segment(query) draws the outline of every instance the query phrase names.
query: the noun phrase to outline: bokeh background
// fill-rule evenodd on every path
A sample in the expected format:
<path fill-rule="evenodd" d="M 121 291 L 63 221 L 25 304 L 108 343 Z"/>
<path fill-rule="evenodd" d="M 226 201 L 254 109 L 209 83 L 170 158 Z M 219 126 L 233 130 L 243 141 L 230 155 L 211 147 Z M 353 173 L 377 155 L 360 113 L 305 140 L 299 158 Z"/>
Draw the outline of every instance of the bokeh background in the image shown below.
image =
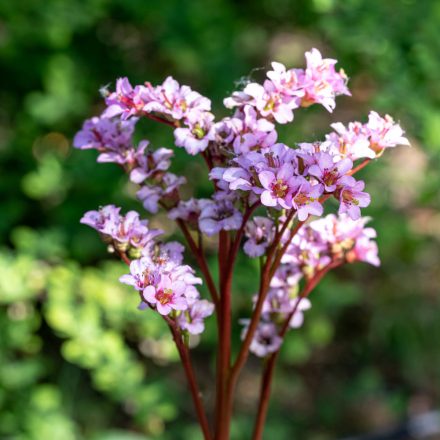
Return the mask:
<path fill-rule="evenodd" d="M 126 75 L 135 83 L 160 81 L 169 74 L 212 98 L 217 116 L 226 115 L 221 100 L 249 75 L 258 78 L 273 59 L 292 67 L 304 65 L 303 52 L 317 46 L 328 57 L 337 58 L 349 76 L 353 98 L 341 97 L 333 115 L 318 107 L 298 111 L 294 122 L 280 135 L 286 143 L 319 139 L 335 121 L 365 120 L 369 109 L 393 115 L 405 128 L 413 146 L 394 149 L 361 173 L 374 200 L 366 211 L 378 233 L 382 267 L 377 269 L 361 265 L 346 267 L 328 276 L 312 297 L 313 306 L 302 329 L 291 334 L 282 352 L 265 436 L 275 439 L 329 440 L 389 427 L 413 415 L 440 407 L 440 194 L 440 2 L 433 0 L 165 0 L 22 0 L 0 2 L 0 434 L 2 440 L 77 440 L 200 439 L 175 352 L 165 326 L 155 316 L 137 311 L 137 296 L 116 281 L 125 268 L 105 250 L 96 233 L 78 223 L 83 212 L 111 202 L 127 208 L 137 208 L 133 189 L 114 164 L 95 164 L 96 152 L 72 150 L 72 138 L 85 118 L 98 113 L 104 108 L 97 89 Z M 232 438 L 248 439 L 258 388 L 259 362 L 253 357 L 240 383 Z M 215 332 L 213 319 L 194 354 L 203 390 L 210 405 Z M 247 315 L 255 283 L 255 265 L 242 257 L 237 270 L 233 296 L 238 317 Z M 191 174 L 186 194 L 207 195 L 210 187 L 201 182 L 203 164 L 178 150 L 174 170 Z M 146 120 L 140 134 L 158 146 L 171 146 L 171 132 Z M 238 341 L 240 328 L 236 325 L 234 338 Z M 178 236 L 169 224 L 169 233 Z"/>

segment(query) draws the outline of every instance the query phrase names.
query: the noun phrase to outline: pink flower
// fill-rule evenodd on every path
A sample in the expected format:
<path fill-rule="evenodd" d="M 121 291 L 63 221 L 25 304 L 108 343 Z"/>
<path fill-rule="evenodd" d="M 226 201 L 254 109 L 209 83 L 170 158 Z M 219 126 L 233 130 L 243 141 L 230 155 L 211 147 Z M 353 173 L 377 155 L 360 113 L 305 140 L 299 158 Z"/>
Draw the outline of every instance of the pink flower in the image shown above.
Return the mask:
<path fill-rule="evenodd" d="M 289 313 L 296 307 L 296 310 L 291 319 L 289 323 L 290 328 L 298 328 L 302 326 L 304 321 L 304 311 L 311 309 L 311 301 L 307 298 L 295 298 L 292 302 L 292 307 Z"/>
<path fill-rule="evenodd" d="M 235 230 L 240 228 L 242 221 L 242 215 L 240 211 L 235 208 L 233 202 L 228 200 L 215 200 L 217 201 L 207 200 L 201 204 L 201 213 L 199 219 L 199 227 L 202 232 L 209 236 L 214 235 L 222 230 Z"/>
<path fill-rule="evenodd" d="M 160 181 L 149 184 L 145 184 L 136 194 L 139 200 L 141 200 L 145 209 L 152 213 L 157 213 L 159 208 L 159 201 L 167 199 L 169 197 L 173 198 L 173 195 L 182 184 L 186 183 L 186 178 L 167 172 L 160 179 Z"/>
<path fill-rule="evenodd" d="M 233 121 L 235 121 L 236 133 L 233 143 L 234 151 L 238 154 L 245 153 L 251 150 L 258 149 L 263 149 L 271 146 L 276 142 L 277 134 L 273 123 L 264 118 L 259 118 L 256 110 L 251 106 L 247 105 L 237 111 L 234 116 Z"/>
<path fill-rule="evenodd" d="M 148 113 L 153 112 L 168 115 L 175 120 L 181 120 L 188 117 L 192 111 L 205 112 L 211 110 L 211 101 L 197 92 L 192 90 L 189 86 L 181 85 L 169 75 L 162 84 L 153 88 L 149 83 L 150 97 L 145 103 L 143 110 Z"/>
<path fill-rule="evenodd" d="M 334 67 L 337 61 L 332 59 L 323 59 L 319 51 L 314 47 L 310 52 L 306 52 L 307 66 L 301 79 L 305 93 L 302 99 L 301 105 L 306 107 L 312 104 L 317 103 L 322 104 L 331 113 L 335 107 L 335 97 L 340 94 L 351 95 L 346 85 L 347 78 L 343 70 L 336 72 Z"/>
<path fill-rule="evenodd" d="M 369 194 L 362 191 L 366 184 L 362 181 L 356 181 L 352 176 L 345 176 L 339 180 L 341 187 L 338 191 L 339 195 L 338 197 L 340 201 L 339 214 L 346 213 L 354 220 L 358 219 L 361 215 L 360 208 L 368 206 L 371 200 Z"/>
<path fill-rule="evenodd" d="M 205 328 L 204 319 L 212 315 L 214 311 L 214 304 L 206 300 L 198 300 L 189 306 L 186 312 L 179 315 L 177 319 L 179 325 L 182 329 L 187 331 L 191 334 L 196 335 L 201 334 Z"/>
<path fill-rule="evenodd" d="M 294 169 L 292 165 L 288 164 L 283 164 L 279 170 L 275 173 L 271 171 L 263 171 L 258 174 L 258 178 L 264 190 L 261 194 L 261 201 L 263 205 L 271 207 L 281 207 L 287 209 L 292 208 L 292 195 L 295 184 Z"/>
<path fill-rule="evenodd" d="M 119 282 L 133 286 L 137 291 L 142 291 L 148 286 L 157 284 L 160 278 L 159 272 L 152 267 L 148 258 L 143 258 L 134 260 L 130 263 L 130 274 L 124 274 L 119 278 Z"/>
<path fill-rule="evenodd" d="M 149 141 L 141 141 L 138 148 L 143 154 L 137 157 L 137 165 L 130 173 L 130 180 L 135 183 L 140 184 L 145 180 L 152 177 L 156 174 L 164 172 L 169 168 L 171 163 L 170 159 L 174 154 L 172 150 L 164 148 L 160 148 L 154 151 L 148 150 Z"/>
<path fill-rule="evenodd" d="M 127 121 L 122 121 L 118 118 L 107 118 L 102 116 L 100 117 L 94 117 L 85 121 L 81 130 L 74 137 L 73 144 L 75 148 L 84 149 L 95 149 L 100 152 L 97 162 L 114 162 L 120 164 L 134 164 L 142 151 L 136 151 L 133 145 L 132 138 L 137 119 L 137 117 Z"/>
<path fill-rule="evenodd" d="M 278 329 L 274 323 L 270 322 L 260 322 L 256 330 L 252 341 L 250 347 L 250 351 L 259 357 L 265 357 L 270 354 L 276 352 L 280 347 L 282 342 L 282 338 L 278 334 Z M 243 320 L 241 321 L 245 326 L 242 332 L 242 340 L 245 337 L 248 330 L 249 320 Z"/>
<path fill-rule="evenodd" d="M 272 116 L 278 123 L 282 124 L 293 121 L 293 114 L 292 109 L 297 108 L 297 101 L 291 97 L 283 95 L 279 92 L 271 80 L 266 80 L 263 85 L 263 86 L 257 83 L 251 83 L 246 86 L 244 90 L 244 93 L 252 97 L 253 101 L 252 102 L 263 117 Z"/>
<path fill-rule="evenodd" d="M 124 216 L 120 215 L 120 209 L 111 204 L 103 207 L 98 211 L 88 211 L 83 217 L 80 222 L 89 226 L 95 229 L 104 235 L 106 241 L 111 242 L 113 239 L 113 244 L 120 250 L 126 251 L 131 247 L 137 248 L 142 251 L 153 244 L 153 239 L 164 232 L 163 231 L 154 229 L 148 229 L 148 220 L 140 220 L 138 212 L 130 211 Z"/>
<path fill-rule="evenodd" d="M 175 142 L 176 146 L 184 147 L 188 154 L 195 155 L 205 150 L 208 146 L 209 142 L 215 140 L 215 133 L 213 121 L 215 116 L 208 112 L 200 112 L 192 111 L 187 117 L 185 123 L 187 127 L 179 127 L 174 130 Z"/>
<path fill-rule="evenodd" d="M 251 257 L 259 257 L 264 255 L 267 247 L 272 243 L 275 233 L 273 221 L 265 217 L 259 217 L 257 216 L 247 222 L 245 229 L 245 234 L 248 239 L 245 243 L 243 249 L 246 254 Z"/>
<path fill-rule="evenodd" d="M 352 169 L 353 165 L 352 161 L 349 159 L 343 159 L 335 163 L 332 156 L 327 153 L 317 153 L 315 156 L 316 164 L 310 166 L 307 173 L 315 177 L 324 185 L 325 191 L 332 192 L 337 188 L 340 178 L 348 173 Z"/>
<path fill-rule="evenodd" d="M 284 95 L 289 96 L 296 97 L 296 107 L 299 107 L 301 100 L 300 98 L 304 96 L 304 91 L 302 88 L 302 84 L 299 79 L 299 75 L 302 75 L 303 71 L 300 69 L 291 69 L 287 70 L 283 64 L 276 62 L 271 63 L 273 71 L 267 72 L 267 76 L 272 82 L 279 91 Z"/>
<path fill-rule="evenodd" d="M 376 242 L 371 240 L 371 238 L 365 234 L 361 236 L 356 240 L 355 245 L 351 252 L 347 253 L 347 260 L 350 262 L 356 261 L 360 261 L 365 262 L 377 267 L 380 266 L 380 260 L 378 256 L 378 247 Z"/>
<path fill-rule="evenodd" d="M 391 116 L 385 114 L 385 117 L 381 117 L 378 113 L 371 111 L 369 115 L 368 123 L 364 126 L 366 133 L 368 133 L 370 140 L 370 148 L 377 153 L 375 155 L 379 155 L 387 148 L 394 147 L 397 145 L 409 145 L 409 142 L 407 138 L 403 136 L 404 132 L 400 126 L 401 125 L 396 124 Z"/>
<path fill-rule="evenodd" d="M 323 212 L 322 204 L 318 201 L 323 192 L 323 185 L 316 185 L 312 186 L 304 177 L 298 177 L 295 181 L 296 186 L 292 200 L 292 205 L 297 211 L 298 218 L 301 222 L 307 220 L 308 216 L 311 215 L 321 216 Z"/>
<path fill-rule="evenodd" d="M 187 201 L 180 201 L 179 204 L 168 212 L 168 218 L 175 220 L 179 219 L 184 221 L 188 223 L 193 229 L 197 229 L 198 225 L 198 221 L 200 216 L 201 210 L 201 205 L 205 204 L 207 199 L 196 199 L 192 198 Z"/>
<path fill-rule="evenodd" d="M 158 312 L 162 315 L 168 315 L 173 310 L 185 310 L 189 307 L 184 295 L 187 289 L 187 285 L 182 281 L 172 281 L 170 277 L 162 275 L 157 285 L 149 285 L 142 291 L 142 298 L 150 304 L 155 305 Z"/>
<path fill-rule="evenodd" d="M 370 142 L 363 125 L 359 122 L 350 122 L 346 128 L 342 123 L 335 123 L 330 125 L 335 131 L 327 135 L 326 136 L 326 140 L 332 144 L 333 149 L 333 153 L 335 156 L 346 157 L 354 160 L 362 158 L 368 158 L 372 159 L 375 158 L 376 154 L 370 147 Z"/>
<path fill-rule="evenodd" d="M 101 233 L 107 235 L 111 236 L 115 234 L 118 229 L 121 217 L 120 212 L 121 208 L 117 207 L 114 205 L 107 205 L 96 211 L 95 210 L 86 212 L 82 218 L 81 217 L 80 223 L 85 224 L 95 229 Z"/>
<path fill-rule="evenodd" d="M 107 108 L 104 113 L 103 116 L 108 118 L 120 115 L 123 120 L 133 116 L 141 115 L 145 104 L 145 100 L 149 93 L 148 89 L 143 86 L 136 86 L 134 89 L 128 80 L 126 77 L 120 78 L 116 81 L 116 91 L 107 95 L 106 100 Z"/>

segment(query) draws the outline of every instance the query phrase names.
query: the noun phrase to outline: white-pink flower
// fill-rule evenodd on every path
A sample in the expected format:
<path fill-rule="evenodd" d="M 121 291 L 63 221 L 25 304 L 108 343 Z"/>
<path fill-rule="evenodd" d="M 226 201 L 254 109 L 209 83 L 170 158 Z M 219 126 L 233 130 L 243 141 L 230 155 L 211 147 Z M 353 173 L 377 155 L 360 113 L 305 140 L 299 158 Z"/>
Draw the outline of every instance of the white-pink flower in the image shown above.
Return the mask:
<path fill-rule="evenodd" d="M 284 124 L 293 120 L 293 109 L 298 107 L 297 100 L 292 97 L 282 94 L 270 80 L 266 80 L 263 85 L 256 83 L 250 83 L 245 87 L 244 92 L 245 93 L 253 98 L 253 102 L 260 114 L 264 117 L 272 116 L 279 124 Z"/>
<path fill-rule="evenodd" d="M 156 286 L 150 285 L 145 288 L 142 293 L 142 298 L 150 304 L 155 305 L 158 312 L 162 315 L 168 315 L 173 310 L 186 310 L 188 306 L 187 300 L 184 295 L 188 287 L 185 282 L 179 280 L 173 282 L 169 276 L 162 275 L 159 282 Z"/>

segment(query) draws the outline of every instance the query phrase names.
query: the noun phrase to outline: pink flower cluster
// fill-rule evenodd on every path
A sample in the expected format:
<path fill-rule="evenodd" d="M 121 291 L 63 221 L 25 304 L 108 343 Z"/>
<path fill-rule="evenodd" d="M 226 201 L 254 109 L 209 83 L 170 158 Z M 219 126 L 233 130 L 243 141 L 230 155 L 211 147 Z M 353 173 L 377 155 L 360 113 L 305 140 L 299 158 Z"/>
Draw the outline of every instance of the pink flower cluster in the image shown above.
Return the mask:
<path fill-rule="evenodd" d="M 164 232 L 160 230 L 148 229 L 148 220 L 140 220 L 139 214 L 134 211 L 129 211 L 124 217 L 120 213 L 120 208 L 110 204 L 97 211 L 88 211 L 80 221 L 96 229 L 103 237 L 104 241 L 111 243 L 118 252 L 124 252 L 134 258 L 130 264 L 130 274 L 123 275 L 119 280 L 123 283 L 132 285 L 140 294 L 142 300 L 141 308 L 150 307 L 156 309 L 161 315 L 168 315 L 173 312 L 181 328 L 193 334 L 200 334 L 204 328 L 204 319 L 213 313 L 214 305 L 208 301 L 200 299 L 200 294 L 194 285 L 201 284 L 202 280 L 194 275 L 194 270 L 189 266 L 182 264 L 184 247 L 178 242 L 160 243 L 156 238 Z"/>
<path fill-rule="evenodd" d="M 364 187 L 364 181 L 357 181 L 350 175 L 350 171 L 353 167 L 353 162 L 349 159 L 339 159 L 326 152 L 318 152 L 295 150 L 283 144 L 276 144 L 267 148 L 242 154 L 232 159 L 230 168 L 214 168 L 210 175 L 212 179 L 221 181 L 232 191 L 249 191 L 251 202 L 258 200 L 266 207 L 278 209 L 295 210 L 300 221 L 305 221 L 311 215 L 320 216 L 324 212 L 320 198 L 324 195 L 332 195 L 340 201 L 339 213 L 347 213 L 351 218 L 356 219 L 360 217 L 360 207 L 368 206 L 370 199 L 369 195 L 363 191 Z"/>
<path fill-rule="evenodd" d="M 310 144 L 300 144 L 301 148 L 307 151 L 322 151 L 327 152 L 338 158 L 348 158 L 354 160 L 366 158 L 373 159 L 380 156 L 385 149 L 394 147 L 398 145 L 409 145 L 409 142 L 399 124 L 395 123 L 391 116 L 387 115 L 384 117 L 380 116 L 377 112 L 371 111 L 369 115 L 368 122 L 364 124 L 360 122 L 351 122 L 346 126 L 341 123 L 335 123 L 331 125 L 334 131 L 326 135 L 326 141 L 322 143 Z"/>
<path fill-rule="evenodd" d="M 138 158 L 143 155 L 143 149 L 137 151 L 132 142 L 132 138 L 137 120 L 137 118 L 133 118 L 124 122 L 119 119 L 113 119 L 102 117 L 94 117 L 85 121 L 81 130 L 75 136 L 73 142 L 73 146 L 80 149 L 95 149 L 100 152 L 98 158 L 98 162 L 113 162 L 122 165 L 128 164 L 130 166 L 136 163 Z"/>
<path fill-rule="evenodd" d="M 182 85 L 169 76 L 162 84 L 154 87 L 149 83 L 133 87 L 127 78 L 121 78 L 117 80 L 115 91 L 107 95 L 106 102 L 108 106 L 104 116 L 111 117 L 118 115 L 124 120 L 133 116 L 143 116 L 151 114 L 162 117 L 176 127 L 174 133 L 176 146 L 184 147 L 188 153 L 194 155 L 205 150 L 210 141 L 214 140 L 214 116 L 210 113 L 211 103 L 209 99 L 194 91 L 188 86 Z"/>
<path fill-rule="evenodd" d="M 278 349 L 280 341 L 279 332 L 281 326 L 289 315 L 295 311 L 290 318 L 289 328 L 298 328 L 303 324 L 305 311 L 311 308 L 310 299 L 298 297 L 299 284 L 302 279 L 309 280 L 333 262 L 350 263 L 361 261 L 377 266 L 380 264 L 377 245 L 374 240 L 376 233 L 374 229 L 365 226 L 369 219 L 364 217 L 354 221 L 343 215 L 338 217 L 331 214 L 301 227 L 287 248 L 280 265 L 271 281 L 270 288 L 263 304 L 262 315 L 257 332 L 252 342 L 251 349 L 257 356 L 264 357 Z M 245 325 L 242 335 L 246 334 L 248 321 L 242 321 Z"/>
<path fill-rule="evenodd" d="M 212 314 L 215 306 L 210 302 L 202 299 L 195 285 L 202 283 L 201 279 L 195 276 L 193 268 L 182 264 L 184 247 L 175 241 L 164 244 L 156 243 L 155 247 L 141 258 L 130 262 L 130 274 L 122 275 L 120 282 L 133 286 L 140 294 L 142 300 L 141 308 L 151 307 L 155 309 L 162 315 L 173 315 L 182 330 L 187 331 L 192 334 L 200 334 L 204 329 L 204 319 Z"/>
<path fill-rule="evenodd" d="M 137 147 L 132 144 L 132 138 L 137 117 L 126 120 L 108 116 L 109 112 L 105 112 L 101 117 L 95 117 L 85 121 L 82 130 L 74 137 L 74 147 L 81 149 L 95 149 L 99 151 L 98 162 L 113 162 L 123 166 L 130 176 L 131 182 L 142 185 L 137 195 L 146 210 L 153 213 L 157 212 L 159 208 L 159 202 L 166 204 L 175 199 L 177 190 L 180 186 L 186 182 L 186 178 L 167 172 L 171 163 L 171 159 L 174 154 L 171 149 L 163 148 L 152 150 L 149 146 L 149 141 L 145 140 L 140 141 Z"/>
<path fill-rule="evenodd" d="M 365 226 L 368 219 L 361 217 L 361 209 L 370 205 L 370 196 L 364 189 L 364 182 L 353 175 L 370 160 L 381 156 L 385 149 L 409 144 L 401 127 L 390 117 L 370 112 L 367 122 L 335 123 L 322 142 L 300 143 L 293 147 L 279 141 L 276 125 L 291 122 L 298 108 L 319 104 L 332 113 L 337 95 L 350 95 L 345 72 L 335 70 L 336 60 L 323 58 L 317 48 L 305 53 L 306 65 L 304 69 L 288 68 L 275 61 L 263 84 L 252 82 L 225 99 L 223 105 L 233 110 L 228 117 L 215 121 L 208 98 L 169 77 L 161 84 L 154 86 L 148 82 L 133 87 L 126 77 L 117 80 L 115 91 L 104 93 L 107 109 L 99 116 L 87 120 L 74 139 L 74 146 L 80 149 L 96 149 L 99 153 L 98 162 L 116 162 L 127 172 L 132 183 L 139 185 L 137 196 L 147 211 L 155 214 L 162 208 L 171 220 L 175 220 L 195 252 L 214 302 L 220 301 L 224 293 L 217 292 L 204 259 L 203 235 L 212 236 L 222 231 L 238 231 L 226 234 L 224 258 L 233 262 L 244 236 L 243 251 L 251 258 L 259 257 L 263 265 L 268 265 L 271 279 L 267 283 L 261 318 L 250 348 L 256 354 L 263 357 L 277 350 L 281 345 L 280 327 L 283 322 L 291 328 L 302 326 L 305 311 L 311 307 L 309 300 L 299 296 L 299 283 L 305 284 L 334 264 L 362 261 L 379 266 L 374 230 Z M 202 282 L 191 267 L 183 264 L 183 247 L 176 242 L 163 243 L 156 240 L 162 231 L 149 229 L 148 222 L 132 210 L 123 216 L 117 207 L 110 205 L 85 214 L 81 222 L 94 228 L 130 265 L 130 273 L 123 276 L 121 282 L 131 285 L 139 292 L 143 308 L 148 307 L 169 318 L 184 332 L 199 334 L 204 330 L 204 319 L 213 313 L 214 304 L 201 298 L 196 286 Z M 208 167 L 214 190 L 209 198 L 182 200 L 179 189 L 187 180 L 170 172 L 173 150 L 166 148 L 152 149 L 148 140 L 133 143 L 134 126 L 142 116 L 173 127 L 175 146 L 182 147 L 191 155 L 201 154 Z M 338 216 L 332 215 L 307 223 L 311 216 L 323 216 L 323 204 L 331 196 L 338 202 Z M 225 260 L 220 266 L 226 267 L 225 277 L 233 272 Z M 247 334 L 250 321 L 244 321 L 243 335 Z M 290 242 L 293 224 L 297 233 Z M 274 259 L 279 267 L 271 267 Z"/>
<path fill-rule="evenodd" d="M 243 216 L 241 212 L 235 207 L 234 198 L 229 197 L 226 193 L 219 192 L 210 199 L 191 199 L 187 201 L 180 201 L 178 205 L 169 211 L 168 218 L 175 220 L 179 219 L 188 222 L 189 226 L 209 236 L 215 235 L 222 230 L 230 231 L 239 229 L 241 225 Z"/>
<path fill-rule="evenodd" d="M 121 208 L 112 205 L 108 205 L 101 208 L 97 211 L 89 211 L 85 213 L 80 222 L 89 226 L 98 231 L 106 242 L 113 245 L 116 250 L 130 253 L 130 255 L 140 255 L 145 252 L 149 252 L 154 243 L 155 238 L 164 232 L 157 229 L 149 229 L 148 224 L 148 220 L 140 220 L 138 212 L 130 211 L 124 216 L 120 214 Z"/>
<path fill-rule="evenodd" d="M 267 73 L 268 78 L 263 85 L 256 83 L 248 83 L 242 92 L 234 92 L 232 96 L 225 99 L 224 103 L 226 107 L 230 108 L 250 105 L 255 108 L 262 117 L 284 124 L 293 121 L 293 110 L 301 107 L 306 107 L 316 103 L 322 105 L 330 112 L 335 108 L 335 96 L 342 94 L 351 95 L 346 86 L 347 78 L 343 71 L 336 72 L 335 68 L 336 60 L 330 59 L 323 59 L 320 53 L 316 48 L 305 54 L 307 65 L 305 69 L 288 69 L 280 63 L 272 62 L 272 70 Z"/>

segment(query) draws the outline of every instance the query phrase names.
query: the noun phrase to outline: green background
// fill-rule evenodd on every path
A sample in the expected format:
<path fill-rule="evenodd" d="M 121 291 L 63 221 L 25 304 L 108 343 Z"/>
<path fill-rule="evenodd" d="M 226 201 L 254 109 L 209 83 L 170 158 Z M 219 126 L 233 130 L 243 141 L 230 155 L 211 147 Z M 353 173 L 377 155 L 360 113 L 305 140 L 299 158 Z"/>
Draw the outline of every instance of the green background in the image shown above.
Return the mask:
<path fill-rule="evenodd" d="M 290 334 L 283 351 L 274 386 L 266 438 L 325 440 L 387 427 L 407 417 L 440 406 L 440 291 L 440 214 L 439 210 L 440 92 L 440 3 L 434 0 L 247 0 L 169 0 L 156 2 L 144 0 L 24 0 L 0 2 L 0 438 L 18 440 L 77 440 L 198 439 L 199 434 L 174 348 L 164 325 L 155 315 L 137 312 L 136 294 L 116 281 L 125 267 L 107 253 L 97 234 L 78 223 L 83 212 L 111 202 L 135 209 L 134 190 L 114 164 L 95 164 L 96 152 L 72 150 L 70 141 L 84 120 L 104 108 L 97 89 L 121 76 L 128 76 L 133 83 L 158 82 L 169 74 L 211 98 L 217 118 L 226 114 L 221 101 L 248 75 L 258 79 L 272 59 L 300 67 L 304 65 L 303 53 L 315 46 L 326 56 L 336 58 L 349 76 L 353 98 L 340 97 L 333 115 L 318 107 L 297 111 L 293 124 L 282 128 L 280 138 L 287 143 L 319 139 L 335 121 L 365 120 L 370 109 L 393 115 L 405 128 L 413 146 L 391 150 L 361 173 L 373 200 L 365 211 L 378 231 L 382 267 L 378 269 L 359 264 L 343 268 L 328 276 L 312 296 L 313 307 L 303 328 Z M 258 388 L 259 361 L 252 357 L 239 385 L 232 438 L 248 439 Z M 194 357 L 208 406 L 212 404 L 212 353 L 215 348 L 215 326 L 212 318 Z M 247 316 L 255 283 L 255 262 L 240 258 L 234 288 L 236 318 Z M 210 187 L 203 179 L 203 163 L 177 150 L 173 170 L 190 176 L 185 194 L 207 195 Z M 172 133 L 146 120 L 140 134 L 158 146 L 171 146 Z M 157 221 L 179 236 L 162 215 Z M 240 327 L 235 324 L 235 345 L 239 338 Z M 213 245 L 209 250 L 212 265 L 215 258 Z"/>

